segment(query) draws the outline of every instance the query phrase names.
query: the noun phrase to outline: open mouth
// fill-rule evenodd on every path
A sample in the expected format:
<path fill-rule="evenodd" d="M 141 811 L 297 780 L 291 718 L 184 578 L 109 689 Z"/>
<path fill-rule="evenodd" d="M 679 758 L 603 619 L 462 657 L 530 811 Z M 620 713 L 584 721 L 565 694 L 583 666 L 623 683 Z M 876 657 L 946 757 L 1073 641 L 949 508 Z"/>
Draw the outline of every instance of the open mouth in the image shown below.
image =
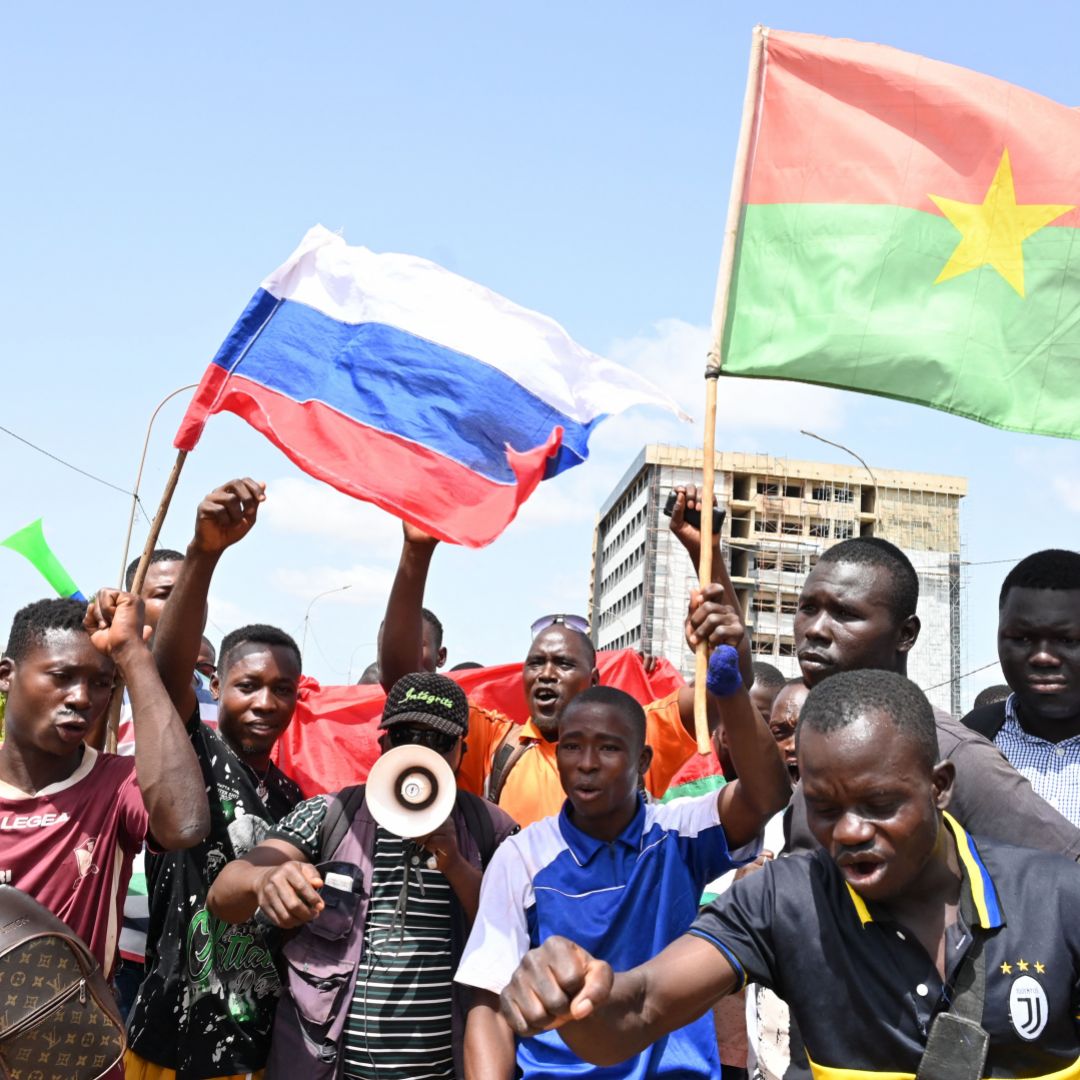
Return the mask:
<path fill-rule="evenodd" d="M 854 855 L 841 855 L 837 861 L 838 865 L 847 881 L 854 887 L 866 886 L 875 883 L 884 875 L 887 865 L 881 857 L 870 853 Z"/>
<path fill-rule="evenodd" d="M 559 696 L 556 690 L 545 687 L 539 687 L 533 690 L 533 699 L 536 704 L 543 708 L 551 708 L 558 700 Z"/>
<path fill-rule="evenodd" d="M 84 738 L 89 728 L 89 722 L 84 718 L 73 715 L 57 722 L 55 726 L 58 732 L 66 739 L 77 741 Z"/>

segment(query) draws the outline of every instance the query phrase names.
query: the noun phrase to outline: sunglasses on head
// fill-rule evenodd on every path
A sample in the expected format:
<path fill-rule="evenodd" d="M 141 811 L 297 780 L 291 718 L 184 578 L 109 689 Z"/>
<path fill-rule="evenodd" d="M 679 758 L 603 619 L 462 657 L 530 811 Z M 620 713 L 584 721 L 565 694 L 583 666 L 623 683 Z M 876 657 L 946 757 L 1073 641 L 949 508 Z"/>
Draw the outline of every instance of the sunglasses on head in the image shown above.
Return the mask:
<path fill-rule="evenodd" d="M 561 613 L 545 615 L 532 622 L 530 629 L 531 634 L 534 638 L 542 631 L 556 625 L 564 625 L 569 629 L 587 635 L 589 634 L 589 624 L 587 619 L 578 615 Z"/>
<path fill-rule="evenodd" d="M 411 744 L 421 745 L 431 749 L 438 753 L 443 754 L 449 753 L 458 741 L 458 736 L 429 728 L 415 727 L 399 725 L 387 729 L 388 740 L 393 747 Z"/>

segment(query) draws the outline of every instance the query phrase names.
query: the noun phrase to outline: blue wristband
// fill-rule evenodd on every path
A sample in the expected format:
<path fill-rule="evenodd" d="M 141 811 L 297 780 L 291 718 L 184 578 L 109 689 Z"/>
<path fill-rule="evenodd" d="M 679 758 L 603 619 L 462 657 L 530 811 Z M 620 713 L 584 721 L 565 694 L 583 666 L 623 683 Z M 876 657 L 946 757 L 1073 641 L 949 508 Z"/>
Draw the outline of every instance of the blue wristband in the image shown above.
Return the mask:
<path fill-rule="evenodd" d="M 706 682 L 708 691 L 719 697 L 728 697 L 739 691 L 743 685 L 739 667 L 739 655 L 737 649 L 725 644 L 717 647 L 710 657 Z"/>

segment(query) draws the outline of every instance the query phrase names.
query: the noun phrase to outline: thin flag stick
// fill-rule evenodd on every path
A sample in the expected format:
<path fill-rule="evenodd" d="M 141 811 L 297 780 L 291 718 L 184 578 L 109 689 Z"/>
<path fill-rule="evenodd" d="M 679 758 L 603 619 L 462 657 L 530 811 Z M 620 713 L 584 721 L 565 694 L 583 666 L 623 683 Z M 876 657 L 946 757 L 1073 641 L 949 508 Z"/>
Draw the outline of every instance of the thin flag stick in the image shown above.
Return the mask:
<path fill-rule="evenodd" d="M 160 401 L 152 414 L 147 427 L 142 453 L 132 494 L 132 502 L 120 570 L 118 587 L 124 589 L 124 580 L 130 548 L 130 544 L 138 503 L 138 499 L 143 471 L 145 465 L 152 428 L 158 414 L 164 405 L 171 399 L 184 391 L 197 389 L 198 384 L 189 384 L 173 391 Z"/>
<path fill-rule="evenodd" d="M 766 31 L 760 26 L 754 26 L 748 74 L 739 139 L 733 174 L 722 256 L 713 313 L 713 342 L 705 369 L 706 395 L 703 447 L 703 484 L 701 502 L 701 548 L 699 566 L 699 584 L 702 589 L 712 581 L 715 448 L 715 433 L 717 402 L 717 383 L 722 362 L 722 345 L 742 207 L 750 148 L 761 84 L 762 63 Z M 700 641 L 695 656 L 695 690 L 694 706 L 697 746 L 700 754 L 707 755 L 711 752 L 706 703 L 706 683 L 709 653 L 707 641 Z M 732 604 L 736 602 L 733 596 L 726 599 Z"/>
<path fill-rule="evenodd" d="M 155 548 L 184 464 L 188 451 L 179 450 L 165 486 L 159 505 L 152 522 L 130 591 L 137 595 L 141 590 L 150 562 L 150 558 Z M 106 734 L 106 751 L 115 754 L 123 694 L 123 683 L 119 680 L 114 688 L 108 711 Z"/>

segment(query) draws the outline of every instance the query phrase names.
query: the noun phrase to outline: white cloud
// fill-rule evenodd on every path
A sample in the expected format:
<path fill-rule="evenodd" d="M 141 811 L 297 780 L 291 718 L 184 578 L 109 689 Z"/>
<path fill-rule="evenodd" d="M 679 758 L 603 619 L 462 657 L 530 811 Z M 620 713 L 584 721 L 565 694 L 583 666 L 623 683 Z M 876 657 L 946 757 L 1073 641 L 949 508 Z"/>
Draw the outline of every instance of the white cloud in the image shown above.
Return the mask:
<path fill-rule="evenodd" d="M 208 635 L 213 639 L 214 635 L 209 631 L 216 629 L 221 635 L 238 627 L 259 622 L 265 621 L 265 614 L 260 615 L 244 606 L 236 603 L 215 593 L 211 593 L 208 602 Z"/>
<path fill-rule="evenodd" d="M 597 507 L 612 485 L 611 470 L 603 467 L 604 462 L 591 455 L 584 464 L 541 484 L 520 509 L 517 517 L 511 527 L 517 531 L 582 525 L 591 527 L 595 520 Z"/>
<path fill-rule="evenodd" d="M 1053 488 L 1062 503 L 1071 511 L 1075 513 L 1080 513 L 1080 489 L 1075 478 L 1075 474 L 1066 476 L 1058 475 L 1053 478 Z"/>
<path fill-rule="evenodd" d="M 617 339 L 608 350 L 609 357 L 652 379 L 676 399 L 694 419 L 695 426 L 679 425 L 682 436 L 674 435 L 675 442 L 700 442 L 705 393 L 704 369 L 711 340 L 711 329 L 674 318 L 658 320 L 647 332 L 628 339 Z M 844 392 L 807 384 L 761 379 L 726 378 L 719 381 L 717 432 L 763 428 L 835 430 L 842 426 L 845 409 Z M 656 424 L 658 431 L 643 439 L 641 417 L 633 415 L 618 425 L 636 433 L 637 441 L 660 441 L 673 437 L 659 432 L 672 424 Z"/>
<path fill-rule="evenodd" d="M 326 536 L 338 541 L 354 542 L 361 545 L 366 558 L 396 558 L 401 548 L 402 530 L 400 521 L 379 508 L 347 496 L 326 484 L 300 478 L 280 478 L 267 485 L 267 501 L 260 512 L 276 532 L 314 536 Z"/>
<path fill-rule="evenodd" d="M 329 593 L 319 601 L 321 606 L 335 604 L 366 605 L 372 603 L 385 604 L 393 579 L 393 571 L 389 568 L 358 565 L 343 568 L 323 565 L 301 569 L 280 567 L 273 571 L 273 583 L 286 592 L 309 602 L 322 593 Z"/>

